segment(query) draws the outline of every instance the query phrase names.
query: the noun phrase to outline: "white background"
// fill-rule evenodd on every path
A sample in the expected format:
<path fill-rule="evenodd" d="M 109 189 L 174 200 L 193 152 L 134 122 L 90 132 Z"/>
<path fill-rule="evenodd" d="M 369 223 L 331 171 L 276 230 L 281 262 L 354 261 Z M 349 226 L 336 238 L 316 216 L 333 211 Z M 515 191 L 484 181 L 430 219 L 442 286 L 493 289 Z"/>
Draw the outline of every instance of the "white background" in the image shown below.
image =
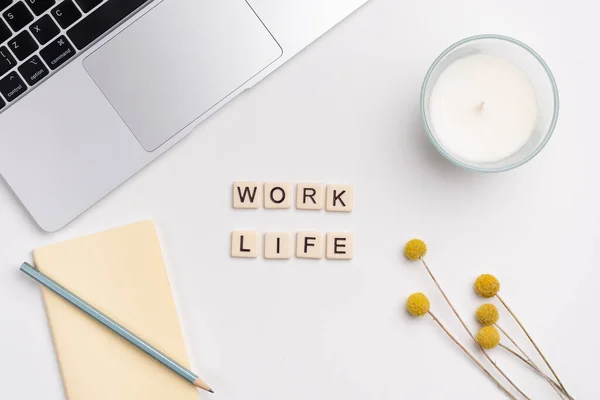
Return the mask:
<path fill-rule="evenodd" d="M 474 311 L 482 302 L 471 289 L 476 275 L 487 272 L 499 276 L 503 295 L 528 327 L 576 399 L 600 399 L 597 372 L 600 357 L 598 311 L 600 217 L 598 181 L 600 137 L 598 133 L 600 78 L 598 7 L 592 1 L 518 0 L 415 1 L 373 0 L 250 91 L 240 96 L 185 140 L 58 234 L 46 234 L 37 228 L 3 182 L 0 189 L 0 398 L 53 400 L 65 398 L 38 288 L 17 270 L 22 261 L 30 259 L 31 248 L 144 219 L 153 219 L 158 227 L 189 350 L 197 372 L 216 389 L 217 395 L 199 394 L 199 398 L 280 400 L 331 399 L 501 399 L 505 398 L 429 318 L 410 319 L 404 310 L 405 298 L 414 291 L 425 291 L 432 301 L 432 309 L 465 344 L 468 339 L 420 265 L 407 262 L 401 255 L 404 242 L 417 235 L 430 246 L 427 260 L 458 309 L 475 330 Z M 561 97 L 561 113 L 555 135 L 542 153 L 527 165 L 508 173 L 485 175 L 461 170 L 441 158 L 427 141 L 419 117 L 419 90 L 425 72 L 438 53 L 455 41 L 481 32 L 510 35 L 532 46 L 546 59 L 557 79 Z M 351 231 L 357 236 L 353 262 L 236 260 L 229 257 L 229 235 L 233 229 Z M 342 183 L 355 184 L 355 211 L 351 214 L 299 211 L 231 210 L 231 183 L 236 180 Z M 530 371 L 497 349 L 491 354 L 534 400 L 556 398 L 556 394 Z M 514 325 L 504 313 L 501 322 L 525 344 Z"/>

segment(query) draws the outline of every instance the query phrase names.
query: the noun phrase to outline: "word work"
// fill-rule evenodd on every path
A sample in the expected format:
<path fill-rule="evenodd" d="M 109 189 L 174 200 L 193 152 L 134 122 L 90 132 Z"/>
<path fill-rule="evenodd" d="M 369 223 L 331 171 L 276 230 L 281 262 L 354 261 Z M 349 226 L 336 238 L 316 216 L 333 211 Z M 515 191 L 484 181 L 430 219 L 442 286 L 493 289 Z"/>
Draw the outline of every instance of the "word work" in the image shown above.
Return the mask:
<path fill-rule="evenodd" d="M 354 234 L 346 232 L 328 232 L 324 240 L 322 232 L 296 232 L 295 256 L 299 258 L 312 259 L 322 259 L 324 255 L 328 259 L 349 260 L 353 258 L 354 248 Z M 290 259 L 292 255 L 292 234 L 287 232 L 268 232 L 264 234 L 263 247 L 263 255 L 265 259 Z M 259 234 L 254 231 L 233 231 L 231 239 L 231 256 L 238 258 L 257 258 L 259 251 Z"/>
<path fill-rule="evenodd" d="M 354 188 L 349 185 L 330 184 L 326 185 L 313 183 L 297 183 L 296 188 L 295 204 L 298 210 L 320 210 L 325 209 L 331 212 L 352 212 L 354 204 Z M 233 187 L 233 207 L 237 209 L 259 209 L 261 202 L 265 209 L 290 209 L 292 202 L 292 191 L 290 183 L 268 182 L 262 184 L 255 182 L 234 182 Z"/>

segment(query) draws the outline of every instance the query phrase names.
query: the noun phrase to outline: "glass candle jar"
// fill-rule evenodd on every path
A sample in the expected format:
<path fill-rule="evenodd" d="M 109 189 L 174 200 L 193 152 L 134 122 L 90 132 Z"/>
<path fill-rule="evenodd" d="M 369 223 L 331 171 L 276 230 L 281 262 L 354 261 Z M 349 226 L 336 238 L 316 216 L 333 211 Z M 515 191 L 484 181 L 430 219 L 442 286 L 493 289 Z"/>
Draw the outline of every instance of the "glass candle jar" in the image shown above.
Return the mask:
<path fill-rule="evenodd" d="M 526 45 L 512 38 L 496 35 L 481 35 L 468 38 L 454 44 L 444 51 L 434 62 L 427 73 L 422 87 L 421 100 L 421 113 L 425 130 L 430 140 L 440 153 L 455 164 L 468 169 L 484 172 L 498 172 L 508 170 L 523 164 L 538 154 L 550 138 L 557 122 L 559 107 L 558 90 L 553 76 L 548 66 L 536 52 Z"/>

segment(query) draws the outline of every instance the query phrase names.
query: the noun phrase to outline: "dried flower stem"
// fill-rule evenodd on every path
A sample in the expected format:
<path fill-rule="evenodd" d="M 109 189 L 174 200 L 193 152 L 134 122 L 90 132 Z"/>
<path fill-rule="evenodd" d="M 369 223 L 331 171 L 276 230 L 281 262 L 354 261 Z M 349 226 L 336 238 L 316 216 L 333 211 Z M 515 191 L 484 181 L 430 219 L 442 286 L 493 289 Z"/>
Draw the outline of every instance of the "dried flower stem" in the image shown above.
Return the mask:
<path fill-rule="evenodd" d="M 509 347 L 500 343 L 499 346 L 508 352 L 516 357 L 524 363 L 529 367 L 533 369 L 538 375 L 546 380 L 559 395 L 561 399 L 565 398 L 562 396 L 567 396 L 570 400 L 574 400 L 563 392 L 559 385 L 545 374 L 530 360 L 528 360 L 520 354 L 515 351 Z"/>
<path fill-rule="evenodd" d="M 535 342 L 529 334 L 523 325 L 513 312 L 498 294 L 496 294 L 496 297 L 510 314 L 520 327 L 527 337 L 550 370 L 556 379 L 562 390 L 566 393 L 568 397 L 572 397 L 568 393 L 558 376 L 552 367 Z"/>
<path fill-rule="evenodd" d="M 535 365 L 520 354 L 516 352 L 516 351 L 505 345 L 501 343 L 500 342 L 499 346 L 516 357 L 520 359 L 520 360 L 539 374 L 541 374 L 539 370 L 535 368 Z M 552 383 L 555 384 L 560 388 L 555 382 L 556 381 L 551 380 Z M 543 373 L 541 373 L 544 377 Z"/>
<path fill-rule="evenodd" d="M 503 345 L 501 345 L 504 349 L 510 352 L 519 358 L 526 363 L 531 367 L 553 387 L 555 391 L 561 390 L 560 391 L 559 395 L 563 394 L 570 398 L 571 398 L 560 386 L 560 385 L 553 380 L 544 373 L 541 370 L 535 363 L 516 342 L 504 329 L 497 324 L 495 324 L 499 331 L 517 348 L 521 355 L 517 354 L 511 349 Z"/>
<path fill-rule="evenodd" d="M 475 337 L 469 329 L 466 324 L 462 318 L 456 310 L 433 274 L 422 256 L 420 259 L 422 262 L 426 270 L 430 276 L 455 315 L 474 342 L 480 348 L 484 355 L 488 360 L 495 368 L 526 400 L 531 400 L 504 372 L 496 363 L 496 362 L 492 360 L 487 351 L 480 346 Z"/>
<path fill-rule="evenodd" d="M 483 372 L 508 396 L 513 400 L 517 400 L 489 371 L 455 338 L 445 327 L 431 311 L 428 311 L 429 314 L 433 319 L 441 328 L 455 343 L 458 346 L 467 354 L 472 361 L 476 363 Z"/>

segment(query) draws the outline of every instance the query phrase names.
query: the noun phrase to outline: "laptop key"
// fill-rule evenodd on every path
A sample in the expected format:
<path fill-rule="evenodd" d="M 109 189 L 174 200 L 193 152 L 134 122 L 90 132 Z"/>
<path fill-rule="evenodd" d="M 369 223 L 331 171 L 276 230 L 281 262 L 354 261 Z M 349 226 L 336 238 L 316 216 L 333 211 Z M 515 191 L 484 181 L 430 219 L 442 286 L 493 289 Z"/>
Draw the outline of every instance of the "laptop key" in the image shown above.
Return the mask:
<path fill-rule="evenodd" d="M 49 73 L 49 71 L 41 59 L 37 56 L 33 56 L 20 66 L 19 66 L 18 70 L 25 80 L 29 86 L 33 86 L 46 77 Z"/>
<path fill-rule="evenodd" d="M 11 4 L 12 4 L 12 0 L 0 0 L 0 11 L 4 10 L 6 8 Z"/>
<path fill-rule="evenodd" d="M 130 15 L 149 0 L 109 0 L 70 29 L 67 34 L 79 50 L 83 49 Z"/>
<path fill-rule="evenodd" d="M 90 11 L 102 2 L 102 0 L 76 0 L 77 3 L 84 12 L 86 13 Z"/>
<path fill-rule="evenodd" d="M 72 25 L 75 22 L 83 15 L 75 5 L 72 0 L 65 0 L 52 10 L 51 13 L 62 28 L 65 29 Z"/>
<path fill-rule="evenodd" d="M 9 71 L 16 65 L 16 61 L 15 59 L 8 50 L 5 46 L 1 46 L 0 49 L 0 77 Z"/>
<path fill-rule="evenodd" d="M 7 40 L 8 39 L 12 36 L 12 32 L 11 31 L 5 23 L 0 19 L 0 44 Z"/>
<path fill-rule="evenodd" d="M 49 9 L 55 4 L 55 0 L 25 0 L 25 1 L 30 8 L 34 13 L 37 17 L 38 16 L 42 14 Z"/>
<path fill-rule="evenodd" d="M 39 47 L 31 35 L 28 31 L 23 31 L 15 37 L 9 40 L 8 46 L 17 58 L 21 61 L 25 59 L 35 52 Z"/>
<path fill-rule="evenodd" d="M 5 103 L 1 97 L 0 98 L 0 110 L 4 107 L 6 103 Z"/>
<path fill-rule="evenodd" d="M 13 71 L 4 78 L 0 80 L 0 92 L 8 102 L 11 102 L 17 98 L 24 93 L 27 89 L 26 85 L 17 73 L 18 72 Z"/>
<path fill-rule="evenodd" d="M 28 9 L 23 2 L 18 2 L 3 13 L 3 15 L 7 23 L 9 24 L 13 31 L 17 32 L 28 24 L 33 21 L 34 17 Z"/>
<path fill-rule="evenodd" d="M 59 28 L 49 15 L 45 15 L 28 28 L 38 41 L 40 44 L 44 45 L 57 35 L 59 34 L 60 30 Z"/>
<path fill-rule="evenodd" d="M 40 51 L 40 55 L 49 67 L 53 70 L 57 69 L 75 55 L 76 51 L 69 42 L 64 36 L 59 36 L 44 48 Z"/>

